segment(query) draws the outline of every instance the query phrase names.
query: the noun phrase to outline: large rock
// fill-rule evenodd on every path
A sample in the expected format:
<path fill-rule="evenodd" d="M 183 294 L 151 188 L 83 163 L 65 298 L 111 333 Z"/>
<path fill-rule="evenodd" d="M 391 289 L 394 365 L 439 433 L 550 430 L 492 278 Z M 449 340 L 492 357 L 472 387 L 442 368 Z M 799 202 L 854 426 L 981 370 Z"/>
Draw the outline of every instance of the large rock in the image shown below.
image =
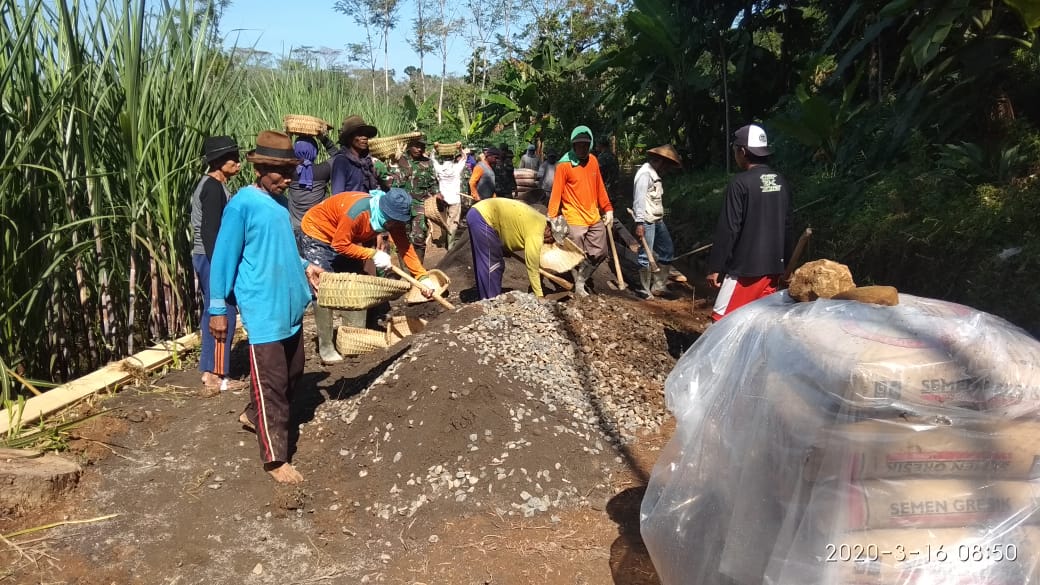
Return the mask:
<path fill-rule="evenodd" d="M 5 450 L 0 453 L 0 513 L 18 513 L 32 509 L 51 502 L 72 490 L 77 484 L 83 469 L 76 463 L 68 459 L 52 454 L 41 455 L 37 452 Z"/>

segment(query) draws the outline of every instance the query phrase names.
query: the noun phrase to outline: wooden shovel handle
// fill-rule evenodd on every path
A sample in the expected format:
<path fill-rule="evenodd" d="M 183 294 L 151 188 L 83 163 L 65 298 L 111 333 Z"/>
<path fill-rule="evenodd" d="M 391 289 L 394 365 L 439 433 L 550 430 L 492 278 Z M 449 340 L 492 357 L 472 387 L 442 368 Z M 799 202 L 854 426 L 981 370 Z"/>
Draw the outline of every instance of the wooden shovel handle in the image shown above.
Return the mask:
<path fill-rule="evenodd" d="M 417 280 L 397 266 L 391 265 L 393 272 L 412 285 L 417 287 L 421 290 L 428 287 L 422 284 Z M 442 297 L 435 293 L 432 298 L 447 309 L 451 310 L 455 309 L 454 305 Z"/>
<path fill-rule="evenodd" d="M 613 234 L 612 225 L 606 226 L 610 246 L 619 290 L 625 290 L 627 285 L 624 280 Z"/>
<path fill-rule="evenodd" d="M 640 240 L 643 247 L 647 255 L 648 259 L 652 272 L 658 272 L 660 269 L 656 262 L 651 249 L 647 244 L 644 236 L 640 236 Z M 632 209 L 628 208 L 627 210 L 632 217 L 635 222 L 636 217 Z"/>
<path fill-rule="evenodd" d="M 797 267 L 797 263 L 803 254 L 812 235 L 812 228 L 806 228 L 800 237 L 789 261 L 784 276 L 785 280 L 788 280 L 791 276 L 793 272 Z"/>
<path fill-rule="evenodd" d="M 540 275 L 551 281 L 566 290 L 569 291 L 573 289 L 573 285 L 568 281 L 545 270 L 539 267 L 538 271 Z M 519 261 L 524 262 L 526 261 L 515 252 L 510 252 L 510 256 Z"/>

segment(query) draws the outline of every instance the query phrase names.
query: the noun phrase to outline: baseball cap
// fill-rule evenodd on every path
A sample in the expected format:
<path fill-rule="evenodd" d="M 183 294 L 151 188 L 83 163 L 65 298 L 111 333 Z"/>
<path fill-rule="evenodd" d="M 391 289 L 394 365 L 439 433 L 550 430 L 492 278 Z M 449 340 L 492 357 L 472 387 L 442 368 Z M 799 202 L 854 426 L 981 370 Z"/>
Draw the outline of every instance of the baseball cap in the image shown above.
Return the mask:
<path fill-rule="evenodd" d="M 734 145 L 744 147 L 754 156 L 769 156 L 773 154 L 773 150 L 769 147 L 766 132 L 760 126 L 752 124 L 744 126 L 737 130 L 734 135 Z"/>

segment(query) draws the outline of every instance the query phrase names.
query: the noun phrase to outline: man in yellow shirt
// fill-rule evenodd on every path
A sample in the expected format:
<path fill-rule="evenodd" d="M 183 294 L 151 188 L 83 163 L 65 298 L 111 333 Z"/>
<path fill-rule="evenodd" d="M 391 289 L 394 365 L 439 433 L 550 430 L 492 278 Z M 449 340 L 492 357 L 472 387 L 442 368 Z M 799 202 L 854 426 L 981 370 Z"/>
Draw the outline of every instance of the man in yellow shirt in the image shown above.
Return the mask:
<path fill-rule="evenodd" d="M 542 243 L 553 241 L 546 217 L 524 202 L 506 198 L 488 198 L 475 203 L 466 215 L 470 234 L 474 273 L 481 301 L 501 295 L 504 268 L 503 249 L 512 252 L 523 250 L 533 294 L 538 297 L 543 297 L 539 273 L 539 267 Z"/>
<path fill-rule="evenodd" d="M 571 133 L 572 148 L 557 164 L 547 215 L 552 218 L 562 215 L 568 226 L 568 236 L 586 253 L 586 261 L 572 271 L 575 283 L 574 290 L 578 296 L 586 296 L 585 283 L 598 265 L 605 259 L 607 252 L 607 225 L 613 224 L 613 209 L 608 197 L 596 157 L 590 153 L 593 141 L 591 130 L 585 126 L 578 126 Z"/>

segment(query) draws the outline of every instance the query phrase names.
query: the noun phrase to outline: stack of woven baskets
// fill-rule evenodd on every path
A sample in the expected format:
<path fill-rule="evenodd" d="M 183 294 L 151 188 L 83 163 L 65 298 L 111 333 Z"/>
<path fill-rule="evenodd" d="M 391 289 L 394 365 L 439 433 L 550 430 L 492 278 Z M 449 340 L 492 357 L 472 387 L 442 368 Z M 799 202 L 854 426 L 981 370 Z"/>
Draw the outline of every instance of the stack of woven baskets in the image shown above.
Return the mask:
<path fill-rule="evenodd" d="M 373 138 L 368 141 L 370 156 L 386 161 L 389 160 L 395 160 L 403 154 L 408 141 L 415 138 L 420 138 L 424 135 L 420 132 L 408 133 L 390 136 Z"/>
<path fill-rule="evenodd" d="M 320 118 L 304 115 L 286 115 L 283 119 L 283 124 L 287 133 L 308 136 L 316 136 L 326 132 L 333 127 L 326 121 Z"/>

